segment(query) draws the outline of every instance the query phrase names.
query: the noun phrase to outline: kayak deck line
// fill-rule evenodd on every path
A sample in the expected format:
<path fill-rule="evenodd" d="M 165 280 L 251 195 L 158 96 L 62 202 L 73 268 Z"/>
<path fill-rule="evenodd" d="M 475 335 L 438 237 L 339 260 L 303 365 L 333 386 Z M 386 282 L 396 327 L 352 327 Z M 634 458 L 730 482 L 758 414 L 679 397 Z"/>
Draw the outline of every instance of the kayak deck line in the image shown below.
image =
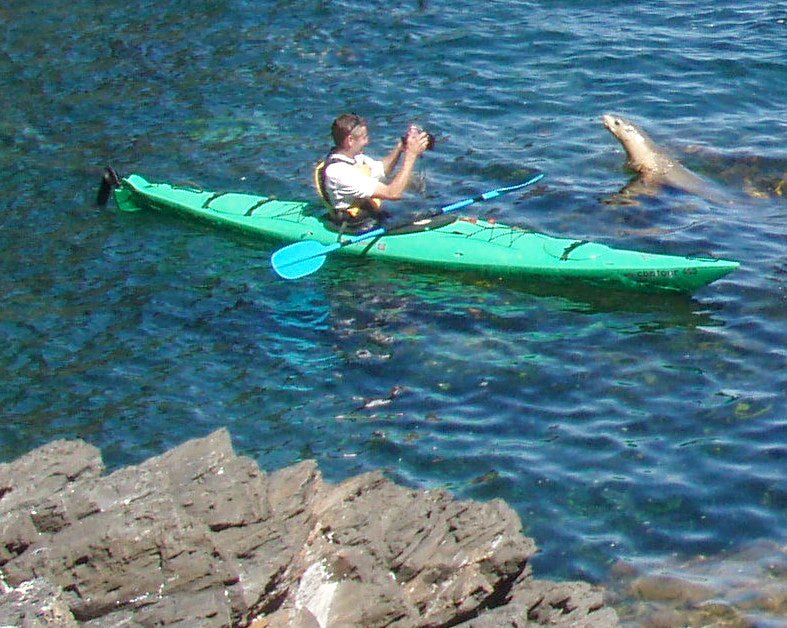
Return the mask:
<path fill-rule="evenodd" d="M 563 253 L 559 259 L 561 261 L 566 261 L 569 259 L 569 255 L 576 249 L 579 247 L 589 243 L 589 240 L 578 240 L 573 243 L 564 249 Z"/>
<path fill-rule="evenodd" d="M 553 236 L 524 228 L 476 218 L 429 221 L 420 228 L 415 225 L 376 234 L 371 231 L 357 243 L 326 221 L 323 206 L 309 201 L 278 200 L 274 197 L 235 192 L 214 192 L 150 182 L 135 173 L 121 180 L 115 191 L 116 202 L 123 211 L 135 211 L 149 207 L 164 213 L 181 214 L 278 242 L 291 243 L 310 240 L 346 256 L 359 256 L 431 268 L 505 277 L 517 277 L 560 282 L 579 282 L 606 285 L 641 291 L 692 292 L 726 275 L 740 266 L 739 262 L 709 257 L 670 255 L 615 248 L 593 241 Z"/>

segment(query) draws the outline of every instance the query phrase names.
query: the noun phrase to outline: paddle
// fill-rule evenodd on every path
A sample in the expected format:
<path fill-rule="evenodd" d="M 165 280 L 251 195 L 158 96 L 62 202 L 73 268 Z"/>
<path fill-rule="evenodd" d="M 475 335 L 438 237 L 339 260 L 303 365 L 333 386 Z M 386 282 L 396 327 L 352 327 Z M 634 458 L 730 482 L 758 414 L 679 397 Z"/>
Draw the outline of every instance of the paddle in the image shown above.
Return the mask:
<path fill-rule="evenodd" d="M 310 274 L 318 270 L 325 262 L 326 256 L 332 252 L 349 245 L 383 235 L 396 227 L 388 229 L 381 227 L 326 246 L 314 240 L 300 241 L 281 248 L 272 255 L 271 264 L 275 272 L 281 277 L 287 279 L 296 279 Z M 428 215 L 410 223 L 461 209 L 477 202 L 489 200 L 510 192 L 532 185 L 543 178 L 545 174 L 539 174 L 524 182 L 516 185 L 494 189 L 475 197 L 462 200 L 446 206 Z"/>

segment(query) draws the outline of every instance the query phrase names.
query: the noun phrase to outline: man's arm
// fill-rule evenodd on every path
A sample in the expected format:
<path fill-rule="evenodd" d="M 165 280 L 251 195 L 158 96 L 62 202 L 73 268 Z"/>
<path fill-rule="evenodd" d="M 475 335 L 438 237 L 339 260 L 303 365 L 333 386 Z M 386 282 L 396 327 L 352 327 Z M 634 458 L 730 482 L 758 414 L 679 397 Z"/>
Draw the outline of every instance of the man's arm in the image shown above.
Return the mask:
<path fill-rule="evenodd" d="M 388 183 L 377 183 L 373 197 L 385 200 L 400 200 L 404 193 L 409 183 L 416 161 L 428 147 L 428 135 L 423 132 L 412 132 L 407 135 L 403 148 L 401 143 L 387 156 L 383 163 L 397 153 L 394 162 L 398 161 L 400 154 L 404 153 L 403 163 L 394 178 Z"/>
<path fill-rule="evenodd" d="M 389 175 L 398 162 L 400 157 L 404 151 L 404 145 L 402 139 L 399 139 L 394 147 L 387 156 L 382 159 L 385 174 Z"/>

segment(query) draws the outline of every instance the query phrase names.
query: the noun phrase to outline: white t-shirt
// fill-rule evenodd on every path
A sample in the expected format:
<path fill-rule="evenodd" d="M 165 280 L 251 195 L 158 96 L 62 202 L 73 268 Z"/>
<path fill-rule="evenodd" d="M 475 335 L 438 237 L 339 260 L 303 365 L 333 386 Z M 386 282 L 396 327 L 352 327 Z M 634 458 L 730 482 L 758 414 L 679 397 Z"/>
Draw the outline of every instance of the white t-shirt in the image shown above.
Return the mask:
<path fill-rule="evenodd" d="M 378 184 L 385 176 L 384 166 L 382 162 L 371 158 L 363 154 L 356 155 L 355 159 L 339 154 L 334 154 L 328 159 L 333 160 L 326 167 L 324 172 L 325 188 L 334 208 L 338 210 L 344 210 L 354 205 L 357 200 L 371 198 Z"/>

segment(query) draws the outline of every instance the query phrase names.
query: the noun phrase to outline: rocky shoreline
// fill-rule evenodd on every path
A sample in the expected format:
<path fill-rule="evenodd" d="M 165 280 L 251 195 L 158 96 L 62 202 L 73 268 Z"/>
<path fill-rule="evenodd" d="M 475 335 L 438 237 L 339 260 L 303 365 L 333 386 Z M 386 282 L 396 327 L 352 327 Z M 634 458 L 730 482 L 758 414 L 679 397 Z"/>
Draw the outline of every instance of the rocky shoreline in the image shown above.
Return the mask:
<path fill-rule="evenodd" d="M 484 503 L 456 500 L 445 491 L 414 491 L 396 485 L 377 473 L 365 474 L 335 485 L 325 481 L 311 460 L 270 474 L 261 471 L 253 460 L 235 454 L 227 430 L 219 430 L 204 438 L 192 440 L 162 455 L 106 475 L 99 450 L 81 441 L 55 441 L 0 467 L 0 567 L 3 591 L 0 601 L 0 625 L 51 626 L 141 626 L 175 624 L 194 626 L 471 626 L 476 627 L 546 625 L 602 627 L 620 625 L 616 612 L 605 604 L 603 590 L 582 582 L 553 582 L 534 578 L 529 561 L 536 551 L 535 541 L 522 535 L 519 516 L 501 500 Z"/>

